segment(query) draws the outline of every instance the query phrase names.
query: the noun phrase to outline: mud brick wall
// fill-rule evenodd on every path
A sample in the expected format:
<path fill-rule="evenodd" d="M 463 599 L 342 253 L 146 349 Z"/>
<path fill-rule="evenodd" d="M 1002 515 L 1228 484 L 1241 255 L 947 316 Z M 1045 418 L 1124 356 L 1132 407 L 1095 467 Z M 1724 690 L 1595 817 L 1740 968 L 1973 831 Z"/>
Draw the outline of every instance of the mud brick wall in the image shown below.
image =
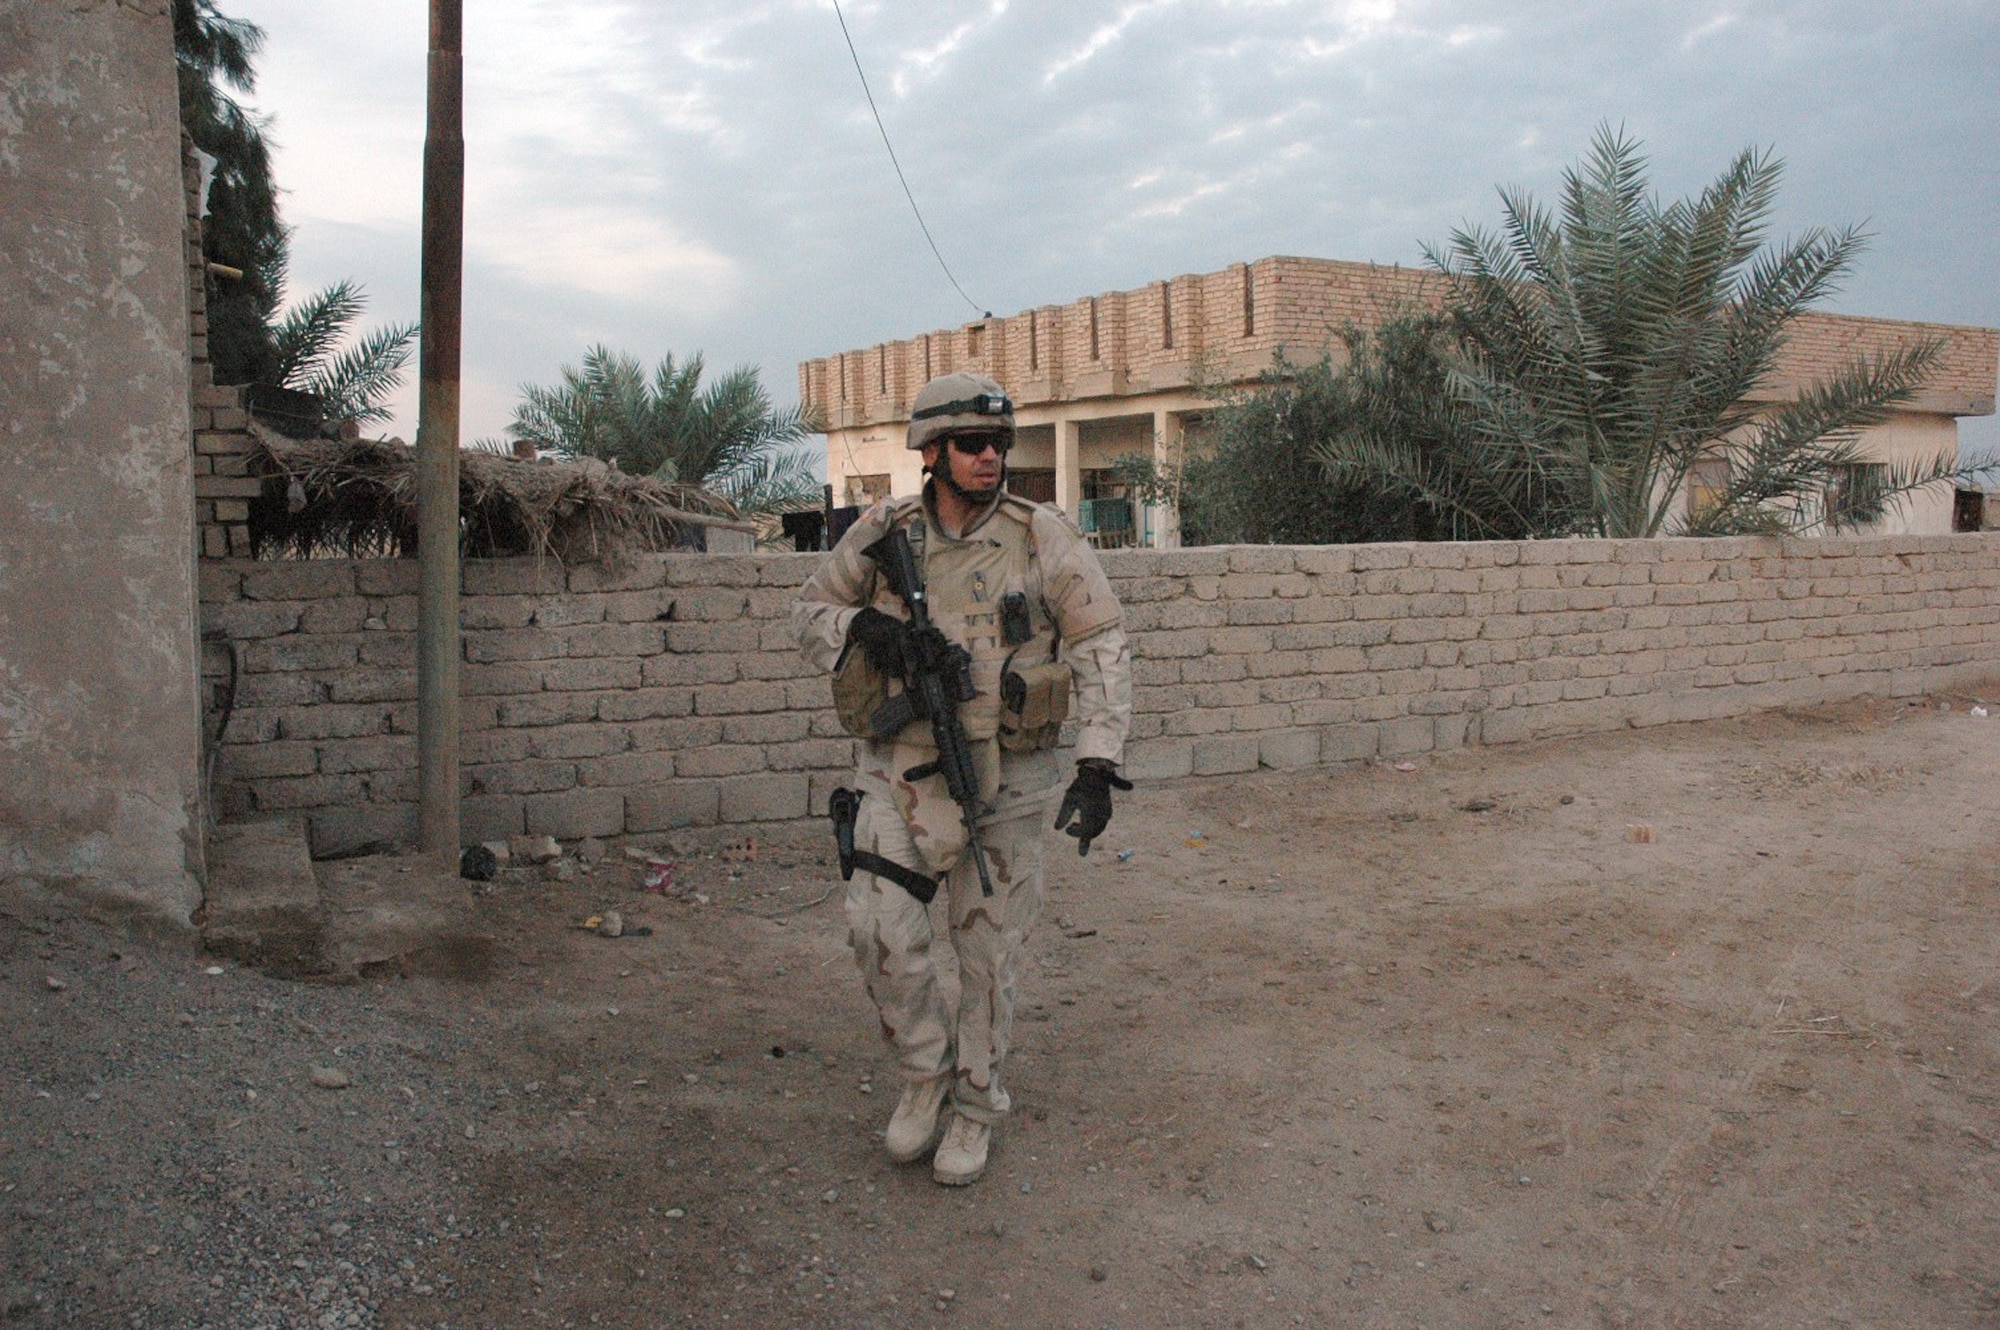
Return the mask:
<path fill-rule="evenodd" d="M 787 615 L 791 598 L 820 556 L 655 555 L 622 572 L 532 559 L 468 561 L 463 574 L 462 827 L 468 843 L 523 831 L 569 838 L 648 832 L 693 825 L 793 820 L 821 808 L 853 750 L 832 717 L 826 682 L 810 674 L 792 642 Z M 307 819 L 316 855 L 338 855 L 415 838 L 415 563 L 395 560 L 227 561 L 202 564 L 204 671 L 213 733 L 235 650 L 235 703 L 217 762 L 216 798 L 224 817 L 282 811 Z"/>
<path fill-rule="evenodd" d="M 1103 559 L 1127 606 L 1135 653 L 1135 718 L 1127 768 L 1143 779 L 1394 758 L 1460 746 L 1719 717 L 1869 694 L 1908 696 L 2000 673 L 2000 539 L 1970 535 L 1863 539 L 1594 541 L 1108 552 Z M 689 826 L 790 821 L 818 813 L 852 761 L 852 744 L 833 720 L 826 681 L 809 672 L 792 644 L 788 604 L 821 555 L 656 555 L 620 572 L 528 560 L 469 562 L 464 573 L 463 824 L 468 841 L 525 831 L 571 837 L 648 833 Z M 306 816 L 321 856 L 414 838 L 414 565 L 400 561 L 210 562 L 201 568 L 210 718 L 236 652 L 237 697 L 216 770 L 224 815 L 285 812 Z"/>
<path fill-rule="evenodd" d="M 1905 696 L 1990 676 L 2000 667 L 2000 542 L 1980 536 L 1781 540 L 1752 539 L 1510 542 L 1112 552 L 1105 555 L 1134 628 L 1136 693 L 1131 766 L 1143 776 L 1201 775 L 1406 756 L 1437 749 L 1723 717 L 1871 694 Z"/>

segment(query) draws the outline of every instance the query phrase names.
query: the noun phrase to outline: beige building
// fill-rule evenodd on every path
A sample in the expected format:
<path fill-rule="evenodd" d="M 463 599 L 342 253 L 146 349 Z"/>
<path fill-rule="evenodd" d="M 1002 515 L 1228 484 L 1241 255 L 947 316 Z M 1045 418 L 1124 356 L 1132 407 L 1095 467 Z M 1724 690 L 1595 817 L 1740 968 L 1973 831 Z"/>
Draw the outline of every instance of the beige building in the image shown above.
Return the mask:
<path fill-rule="evenodd" d="M 863 503 L 879 495 L 915 491 L 920 477 L 918 458 L 903 447 L 910 399 L 930 376 L 962 369 L 986 374 L 1005 385 L 1017 401 L 1018 438 L 1011 486 L 1032 498 L 1055 501 L 1106 544 L 1176 545 L 1171 514 L 1132 506 L 1110 466 L 1120 455 L 1150 452 L 1165 464 L 1175 462 L 1213 403 L 1196 384 L 1241 385 L 1254 381 L 1283 349 L 1295 360 L 1316 356 L 1348 324 L 1369 325 L 1402 308 L 1434 298 L 1439 278 L 1423 271 L 1320 259 L 1274 256 L 1216 272 L 1184 276 L 809 360 L 799 366 L 801 400 L 827 422 L 829 478 L 837 504 Z M 1811 313 L 1800 320 L 1770 393 L 1774 401 L 1859 354 L 1875 353 L 1922 335 L 1943 336 L 1948 348 L 1931 388 L 1866 437 L 1866 451 L 1883 461 L 1929 457 L 1957 446 L 1957 417 L 1993 413 L 2000 362 L 2000 331 Z M 1939 533 L 1953 530 L 1953 495 L 1943 490 L 1919 496 L 1883 525 L 1884 532 Z"/>

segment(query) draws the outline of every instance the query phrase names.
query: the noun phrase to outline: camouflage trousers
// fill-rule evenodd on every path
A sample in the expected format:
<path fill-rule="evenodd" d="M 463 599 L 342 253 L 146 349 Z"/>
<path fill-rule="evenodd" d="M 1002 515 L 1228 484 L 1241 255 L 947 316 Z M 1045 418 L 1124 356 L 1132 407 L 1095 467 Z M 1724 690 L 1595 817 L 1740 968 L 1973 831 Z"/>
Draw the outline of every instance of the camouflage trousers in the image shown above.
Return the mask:
<path fill-rule="evenodd" d="M 959 993 L 955 1014 L 945 999 L 933 945 L 935 937 L 931 910 L 895 883 L 858 870 L 849 884 L 845 902 L 852 951 L 904 1079 L 920 1081 L 951 1072 L 953 1109 L 969 1119 L 994 1125 L 1012 1106 L 1001 1076 L 1010 1043 L 1020 950 L 1043 904 L 1043 841 L 1057 798 L 1054 753 L 1034 753 L 1005 759 L 996 811 L 980 824 L 978 839 L 987 860 L 994 895 L 983 897 L 976 868 L 967 855 L 943 877 L 938 895 L 957 962 Z M 882 774 L 864 764 L 856 780 L 864 796 L 857 822 L 855 843 L 893 861 L 928 873 Z"/>

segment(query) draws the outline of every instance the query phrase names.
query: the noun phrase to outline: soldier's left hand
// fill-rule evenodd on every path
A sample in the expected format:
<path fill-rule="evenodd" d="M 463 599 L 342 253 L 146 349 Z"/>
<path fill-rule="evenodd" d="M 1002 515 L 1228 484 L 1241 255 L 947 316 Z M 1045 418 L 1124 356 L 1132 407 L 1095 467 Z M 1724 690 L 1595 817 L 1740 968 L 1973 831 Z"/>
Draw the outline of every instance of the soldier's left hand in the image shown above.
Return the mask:
<path fill-rule="evenodd" d="M 1093 840 L 1102 835 L 1112 816 L 1111 790 L 1131 791 L 1134 787 L 1131 782 L 1118 776 L 1114 763 L 1102 758 L 1085 758 L 1078 761 L 1077 772 L 1058 809 L 1054 826 L 1078 839 L 1080 857 L 1087 854 Z"/>

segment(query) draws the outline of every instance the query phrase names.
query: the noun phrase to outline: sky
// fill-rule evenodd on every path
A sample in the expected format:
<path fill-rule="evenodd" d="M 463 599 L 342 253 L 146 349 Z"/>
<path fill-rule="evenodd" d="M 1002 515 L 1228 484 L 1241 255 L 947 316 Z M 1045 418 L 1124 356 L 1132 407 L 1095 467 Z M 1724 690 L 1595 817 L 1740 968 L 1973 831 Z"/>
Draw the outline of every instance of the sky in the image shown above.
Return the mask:
<path fill-rule="evenodd" d="M 780 406 L 796 401 L 799 360 L 1275 254 L 1414 264 L 1458 226 L 1496 222 L 1502 185 L 1549 200 L 1606 123 L 1643 142 L 1664 197 L 1695 193 L 1747 146 L 1774 150 L 1787 164 L 1776 229 L 1862 223 L 1874 238 L 1829 310 L 2000 327 L 2000 7 L 1991 0 L 1662 0 L 842 0 L 847 24 L 903 170 L 964 299 L 939 267 L 902 193 L 829 0 L 473 0 L 465 5 L 466 243 L 462 438 L 499 437 L 525 383 L 552 383 L 597 342 L 651 363 L 701 353 L 712 371 L 755 365 Z M 366 285 L 371 322 L 416 318 L 427 29 L 418 0 L 218 0 L 267 32 L 253 105 L 267 116 L 292 250 L 292 295 L 350 278 Z M 414 372 L 388 432 L 414 438 Z M 1961 425 L 1974 448 L 2000 448 L 1992 417 Z"/>

